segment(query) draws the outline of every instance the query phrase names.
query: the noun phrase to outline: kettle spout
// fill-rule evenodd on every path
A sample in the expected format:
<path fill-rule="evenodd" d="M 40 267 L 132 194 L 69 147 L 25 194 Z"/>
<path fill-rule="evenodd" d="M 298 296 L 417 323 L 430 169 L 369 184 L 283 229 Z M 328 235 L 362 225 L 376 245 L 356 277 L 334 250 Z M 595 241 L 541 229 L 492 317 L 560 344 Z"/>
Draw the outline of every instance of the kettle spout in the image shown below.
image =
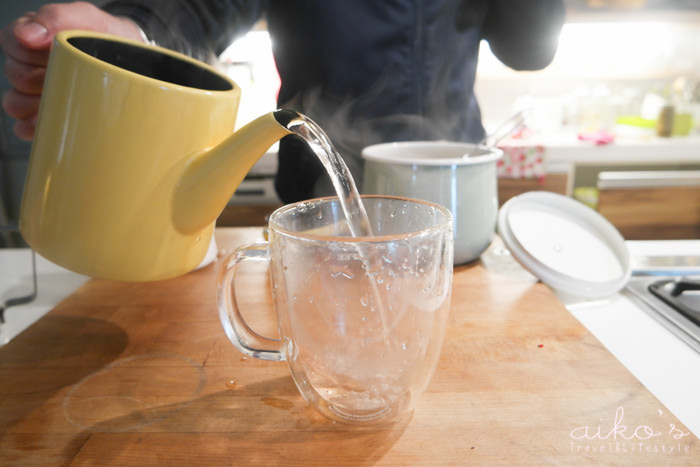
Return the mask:
<path fill-rule="evenodd" d="M 296 125 L 302 117 L 296 112 L 282 109 L 271 112 L 252 121 L 231 135 L 215 147 L 193 155 L 187 162 L 179 182 L 174 188 L 173 207 L 173 222 L 176 229 L 185 234 L 193 233 L 206 227 L 216 220 L 240 184 L 253 166 L 269 147 L 286 135 L 291 134 L 290 128 Z"/>

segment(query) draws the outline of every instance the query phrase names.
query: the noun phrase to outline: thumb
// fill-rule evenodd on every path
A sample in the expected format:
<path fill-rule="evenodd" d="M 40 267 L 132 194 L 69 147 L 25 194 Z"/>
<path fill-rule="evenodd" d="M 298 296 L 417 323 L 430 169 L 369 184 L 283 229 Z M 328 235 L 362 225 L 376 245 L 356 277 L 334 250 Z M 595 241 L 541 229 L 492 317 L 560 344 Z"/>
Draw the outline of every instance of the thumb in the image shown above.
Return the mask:
<path fill-rule="evenodd" d="M 20 42 L 25 46 L 32 49 L 41 49 L 47 47 L 51 43 L 52 37 L 47 28 L 42 24 L 30 18 L 29 20 L 18 23 L 15 27 L 14 32 L 17 39 Z"/>
<path fill-rule="evenodd" d="M 114 23 L 119 23 L 120 19 L 106 13 L 93 4 L 85 2 L 74 2 L 72 3 L 57 3 L 44 5 L 35 12 L 29 13 L 18 20 L 13 31 L 18 42 L 25 47 L 31 49 L 45 49 L 49 48 L 54 37 L 58 32 L 70 29 L 80 29 L 107 32 Z"/>

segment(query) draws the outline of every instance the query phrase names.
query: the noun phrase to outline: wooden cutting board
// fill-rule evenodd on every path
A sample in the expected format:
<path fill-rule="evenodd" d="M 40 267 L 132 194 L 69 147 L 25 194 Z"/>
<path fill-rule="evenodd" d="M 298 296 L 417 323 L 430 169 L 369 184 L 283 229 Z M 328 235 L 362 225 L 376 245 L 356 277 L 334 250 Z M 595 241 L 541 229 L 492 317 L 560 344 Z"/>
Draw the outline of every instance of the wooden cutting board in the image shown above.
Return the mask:
<path fill-rule="evenodd" d="M 7 465 L 443 465 L 513 464 L 700 465 L 700 442 L 657 400 L 565 309 L 548 288 L 514 269 L 476 264 L 456 268 L 450 322 L 439 365 L 429 388 L 410 419 L 389 427 L 353 427 L 328 421 L 308 407 L 295 388 L 285 364 L 244 358 L 228 341 L 220 325 L 215 302 L 215 283 L 218 264 L 173 280 L 144 284 L 91 280 L 0 351 L 0 464 Z M 265 270 L 250 268 L 240 290 L 254 326 L 265 333 L 275 333 Z M 241 243 L 262 240 L 260 228 L 218 229 L 218 246 L 229 251 Z"/>

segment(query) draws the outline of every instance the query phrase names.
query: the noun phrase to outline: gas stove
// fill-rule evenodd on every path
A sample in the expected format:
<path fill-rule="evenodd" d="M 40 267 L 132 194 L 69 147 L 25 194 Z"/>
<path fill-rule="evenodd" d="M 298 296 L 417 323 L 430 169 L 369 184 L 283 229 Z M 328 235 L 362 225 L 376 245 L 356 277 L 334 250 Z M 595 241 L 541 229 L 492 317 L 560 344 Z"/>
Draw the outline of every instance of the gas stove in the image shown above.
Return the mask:
<path fill-rule="evenodd" d="M 638 276 L 632 278 L 627 285 L 627 289 L 636 300 L 642 305 L 641 307 L 682 340 L 700 353 L 700 276 Z"/>
<path fill-rule="evenodd" d="M 640 307 L 696 351 L 700 353 L 700 240 L 683 240 L 667 242 L 628 241 L 627 246 L 630 253 L 630 264 L 632 276 L 627 285 L 626 290 Z"/>

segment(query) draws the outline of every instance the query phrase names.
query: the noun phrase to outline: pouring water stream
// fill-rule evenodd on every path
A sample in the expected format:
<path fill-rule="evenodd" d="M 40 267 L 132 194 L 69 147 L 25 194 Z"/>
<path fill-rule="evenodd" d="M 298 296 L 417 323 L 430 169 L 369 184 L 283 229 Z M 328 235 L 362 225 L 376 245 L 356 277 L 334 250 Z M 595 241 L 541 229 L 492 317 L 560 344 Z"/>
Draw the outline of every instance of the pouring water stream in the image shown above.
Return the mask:
<path fill-rule="evenodd" d="M 351 235 L 355 237 L 372 236 L 373 232 L 368 216 L 354 181 L 348 168 L 341 156 L 335 149 L 325 132 L 314 121 L 298 113 L 296 118 L 291 119 L 286 126 L 289 131 L 303 138 L 319 159 L 329 175 L 342 207 Z M 366 267 L 368 281 L 372 292 L 375 298 L 383 330 L 383 338 L 388 343 L 390 329 L 387 312 L 380 293 L 376 279 L 369 271 L 375 270 L 371 267 L 376 258 L 367 257 L 360 244 L 356 247 L 360 257 Z"/>
<path fill-rule="evenodd" d="M 330 177 L 334 188 L 337 193 L 351 233 L 353 237 L 369 236 L 373 235 L 370 223 L 365 209 L 354 181 L 347 166 L 342 158 L 334 148 L 330 140 L 323 130 L 312 120 L 298 113 L 297 118 L 291 120 L 286 126 L 289 131 L 302 137 L 322 163 Z"/>

